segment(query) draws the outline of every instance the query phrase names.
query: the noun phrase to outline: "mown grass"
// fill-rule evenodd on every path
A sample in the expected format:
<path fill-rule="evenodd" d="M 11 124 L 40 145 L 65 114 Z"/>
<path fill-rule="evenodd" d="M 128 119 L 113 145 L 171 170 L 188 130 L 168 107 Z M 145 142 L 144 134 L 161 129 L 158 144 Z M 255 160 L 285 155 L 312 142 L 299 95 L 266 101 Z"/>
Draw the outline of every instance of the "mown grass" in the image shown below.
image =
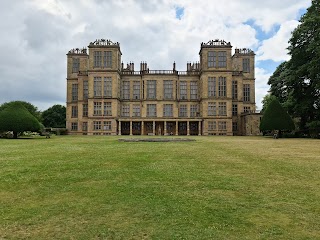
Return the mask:
<path fill-rule="evenodd" d="M 309 139 L 276 139 L 257 137 L 194 137 L 196 142 L 171 142 L 167 143 L 117 142 L 118 137 L 88 136 L 79 137 L 66 136 L 62 137 L 9 140 L 0 139 L 0 239 L 19 239 L 23 238 L 36 239 L 320 239 L 320 141 Z"/>

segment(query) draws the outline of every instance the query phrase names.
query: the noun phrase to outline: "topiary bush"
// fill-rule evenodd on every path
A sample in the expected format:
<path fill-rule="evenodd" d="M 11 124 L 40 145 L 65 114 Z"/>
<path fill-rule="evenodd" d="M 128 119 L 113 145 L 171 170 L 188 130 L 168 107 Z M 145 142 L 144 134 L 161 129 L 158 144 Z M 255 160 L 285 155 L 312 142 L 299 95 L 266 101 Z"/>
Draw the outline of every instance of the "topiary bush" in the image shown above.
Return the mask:
<path fill-rule="evenodd" d="M 12 131 L 13 133 L 13 138 L 18 138 L 18 134 L 23 132 L 26 131 L 38 131 L 40 128 L 40 124 L 38 120 L 21 104 L 18 102 L 16 102 L 7 107 L 1 111 L 0 112 L 0 132 L 8 131 Z"/>

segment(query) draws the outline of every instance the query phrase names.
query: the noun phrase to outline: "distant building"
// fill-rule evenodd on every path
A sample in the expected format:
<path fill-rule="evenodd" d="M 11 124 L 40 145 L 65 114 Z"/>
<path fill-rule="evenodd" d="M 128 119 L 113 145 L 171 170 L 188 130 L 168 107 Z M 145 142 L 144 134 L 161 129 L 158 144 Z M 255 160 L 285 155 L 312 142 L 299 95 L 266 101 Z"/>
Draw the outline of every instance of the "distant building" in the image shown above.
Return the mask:
<path fill-rule="evenodd" d="M 253 135 L 260 134 L 258 130 L 260 115 L 255 114 L 255 91 L 254 52 L 248 49 L 235 49 L 233 56 L 231 43 L 220 40 L 213 40 L 206 43 L 201 43 L 199 62 L 187 63 L 187 71 L 177 71 L 174 62 L 171 70 L 150 70 L 146 62 L 141 62 L 137 72 L 133 62 L 125 66 L 121 61 L 120 43 L 102 39 L 89 43 L 89 53 L 86 48 L 70 50 L 67 55 L 67 125 L 70 134 L 97 135 Z"/>

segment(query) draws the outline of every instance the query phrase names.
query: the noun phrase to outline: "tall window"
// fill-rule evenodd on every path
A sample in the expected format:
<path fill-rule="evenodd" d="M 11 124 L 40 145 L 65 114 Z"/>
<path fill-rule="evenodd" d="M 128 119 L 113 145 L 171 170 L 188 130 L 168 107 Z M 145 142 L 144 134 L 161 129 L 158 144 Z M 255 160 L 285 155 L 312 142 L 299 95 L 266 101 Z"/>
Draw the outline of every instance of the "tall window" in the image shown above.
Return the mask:
<path fill-rule="evenodd" d="M 87 131 L 88 129 L 88 123 L 87 122 L 83 122 L 82 125 L 82 129 L 83 131 Z"/>
<path fill-rule="evenodd" d="M 246 102 L 250 102 L 250 84 L 244 84 L 243 87 L 243 100 Z"/>
<path fill-rule="evenodd" d="M 78 58 L 73 58 L 72 61 L 73 59 L 72 72 L 73 73 L 78 73 L 80 68 L 80 59 Z"/>
<path fill-rule="evenodd" d="M 216 64 L 216 52 L 210 51 L 208 53 L 208 67 L 214 67 L 216 66 L 215 62 Z"/>
<path fill-rule="evenodd" d="M 100 102 L 94 102 L 94 113 L 92 113 L 96 116 L 101 116 L 102 115 L 102 111 L 101 106 L 102 108 L 102 103 Z"/>
<path fill-rule="evenodd" d="M 130 105 L 128 104 L 123 104 L 122 107 L 122 114 L 120 114 L 124 117 L 129 117 L 130 115 Z"/>
<path fill-rule="evenodd" d="M 111 68 L 112 66 L 112 51 L 104 51 L 104 55 L 103 60 L 104 67 Z"/>
<path fill-rule="evenodd" d="M 156 80 L 147 80 L 147 99 L 156 99 Z"/>
<path fill-rule="evenodd" d="M 83 98 L 84 100 L 88 99 L 88 92 L 89 94 L 88 87 L 88 80 L 84 80 L 83 83 Z"/>
<path fill-rule="evenodd" d="M 199 115 L 198 113 L 199 109 L 198 111 L 198 105 L 196 104 L 191 104 L 190 107 L 190 117 L 197 117 Z"/>
<path fill-rule="evenodd" d="M 111 121 L 104 121 L 103 124 L 103 130 L 108 131 L 112 130 L 111 129 Z"/>
<path fill-rule="evenodd" d="M 101 77 L 94 77 L 94 97 L 101 97 L 102 93 L 102 88 Z"/>
<path fill-rule="evenodd" d="M 104 93 L 104 97 L 111 98 L 112 96 L 112 78 L 110 77 L 104 77 L 104 84 L 103 89 Z"/>
<path fill-rule="evenodd" d="M 250 59 L 248 58 L 244 58 L 243 61 L 243 72 L 249 73 L 250 71 Z"/>
<path fill-rule="evenodd" d="M 209 131 L 213 131 L 216 130 L 216 121 L 208 121 L 208 129 Z"/>
<path fill-rule="evenodd" d="M 164 80 L 163 84 L 164 86 L 164 99 L 172 99 L 173 97 L 173 81 L 171 80 Z"/>
<path fill-rule="evenodd" d="M 78 107 L 76 106 L 72 106 L 72 112 L 71 117 L 73 118 L 77 118 L 78 116 Z"/>
<path fill-rule="evenodd" d="M 72 101 L 77 101 L 78 99 L 78 84 L 72 84 Z"/>
<path fill-rule="evenodd" d="M 94 51 L 94 67 L 101 67 L 102 54 L 101 51 Z"/>
<path fill-rule="evenodd" d="M 232 104 L 232 114 L 233 116 L 237 116 L 238 114 L 238 105 L 236 104 Z"/>
<path fill-rule="evenodd" d="M 82 114 L 83 112 L 83 117 L 88 117 L 88 104 L 84 104 L 82 105 L 83 109 Z"/>
<path fill-rule="evenodd" d="M 183 100 L 187 99 L 187 82 L 185 81 L 180 81 L 180 99 Z"/>
<path fill-rule="evenodd" d="M 181 104 L 179 107 L 179 117 L 187 117 L 187 105 L 185 104 Z"/>
<path fill-rule="evenodd" d="M 218 54 L 218 66 L 219 68 L 223 68 L 227 66 L 227 62 L 226 51 L 219 51 Z"/>
<path fill-rule="evenodd" d="M 217 111 L 216 102 L 208 102 L 208 116 L 216 116 Z"/>
<path fill-rule="evenodd" d="M 218 130 L 225 131 L 226 129 L 226 121 L 218 121 Z"/>
<path fill-rule="evenodd" d="M 123 81 L 122 90 L 122 98 L 125 99 L 130 99 L 130 82 L 128 81 Z"/>
<path fill-rule="evenodd" d="M 190 84 L 190 99 L 197 99 L 198 97 L 198 88 L 197 81 L 191 81 Z"/>
<path fill-rule="evenodd" d="M 156 115 L 156 104 L 147 104 L 147 116 L 150 117 L 156 117 L 157 113 Z"/>
<path fill-rule="evenodd" d="M 166 117 L 172 117 L 173 115 L 173 104 L 164 104 L 163 107 L 163 116 Z"/>
<path fill-rule="evenodd" d="M 141 111 L 140 104 L 134 104 L 133 107 L 133 117 L 140 117 L 141 115 Z"/>
<path fill-rule="evenodd" d="M 216 78 L 214 77 L 209 77 L 208 80 L 208 97 L 215 97 L 216 95 Z"/>
<path fill-rule="evenodd" d="M 133 84 L 133 99 L 140 99 L 140 81 L 134 81 Z"/>
<path fill-rule="evenodd" d="M 77 131 L 78 129 L 78 123 L 76 122 L 72 122 L 71 125 L 71 130 L 73 131 Z"/>
<path fill-rule="evenodd" d="M 219 97 L 226 97 L 226 77 L 219 77 L 218 82 L 218 91 Z"/>
<path fill-rule="evenodd" d="M 93 130 L 101 130 L 101 121 L 93 121 Z"/>
<path fill-rule="evenodd" d="M 233 100 L 237 100 L 238 96 L 237 81 L 233 80 L 232 83 L 232 98 Z"/>
<path fill-rule="evenodd" d="M 233 122 L 232 125 L 232 129 L 234 132 L 238 131 L 238 126 L 237 122 Z"/>
<path fill-rule="evenodd" d="M 112 116 L 112 103 L 110 102 L 104 102 L 104 111 L 103 115 L 106 116 Z"/>
<path fill-rule="evenodd" d="M 226 102 L 219 102 L 219 107 L 218 105 L 219 109 L 219 116 L 226 116 L 227 115 L 226 106 Z"/>

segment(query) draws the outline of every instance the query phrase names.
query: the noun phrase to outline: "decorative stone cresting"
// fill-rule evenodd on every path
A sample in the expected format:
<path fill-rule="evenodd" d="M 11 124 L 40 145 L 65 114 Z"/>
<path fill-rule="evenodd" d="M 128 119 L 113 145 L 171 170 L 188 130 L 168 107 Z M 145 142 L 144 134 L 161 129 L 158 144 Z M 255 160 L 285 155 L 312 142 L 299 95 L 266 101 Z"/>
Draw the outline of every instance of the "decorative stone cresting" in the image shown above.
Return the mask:
<path fill-rule="evenodd" d="M 67 53 L 70 54 L 87 54 L 87 49 L 85 48 L 80 49 L 78 48 L 74 48 L 72 49 Z"/>
<path fill-rule="evenodd" d="M 117 43 L 110 41 L 112 40 L 106 39 L 108 40 L 104 39 L 98 39 L 93 42 L 90 42 L 89 46 L 112 46 L 110 45 L 120 46 L 119 42 L 115 42 Z"/>

